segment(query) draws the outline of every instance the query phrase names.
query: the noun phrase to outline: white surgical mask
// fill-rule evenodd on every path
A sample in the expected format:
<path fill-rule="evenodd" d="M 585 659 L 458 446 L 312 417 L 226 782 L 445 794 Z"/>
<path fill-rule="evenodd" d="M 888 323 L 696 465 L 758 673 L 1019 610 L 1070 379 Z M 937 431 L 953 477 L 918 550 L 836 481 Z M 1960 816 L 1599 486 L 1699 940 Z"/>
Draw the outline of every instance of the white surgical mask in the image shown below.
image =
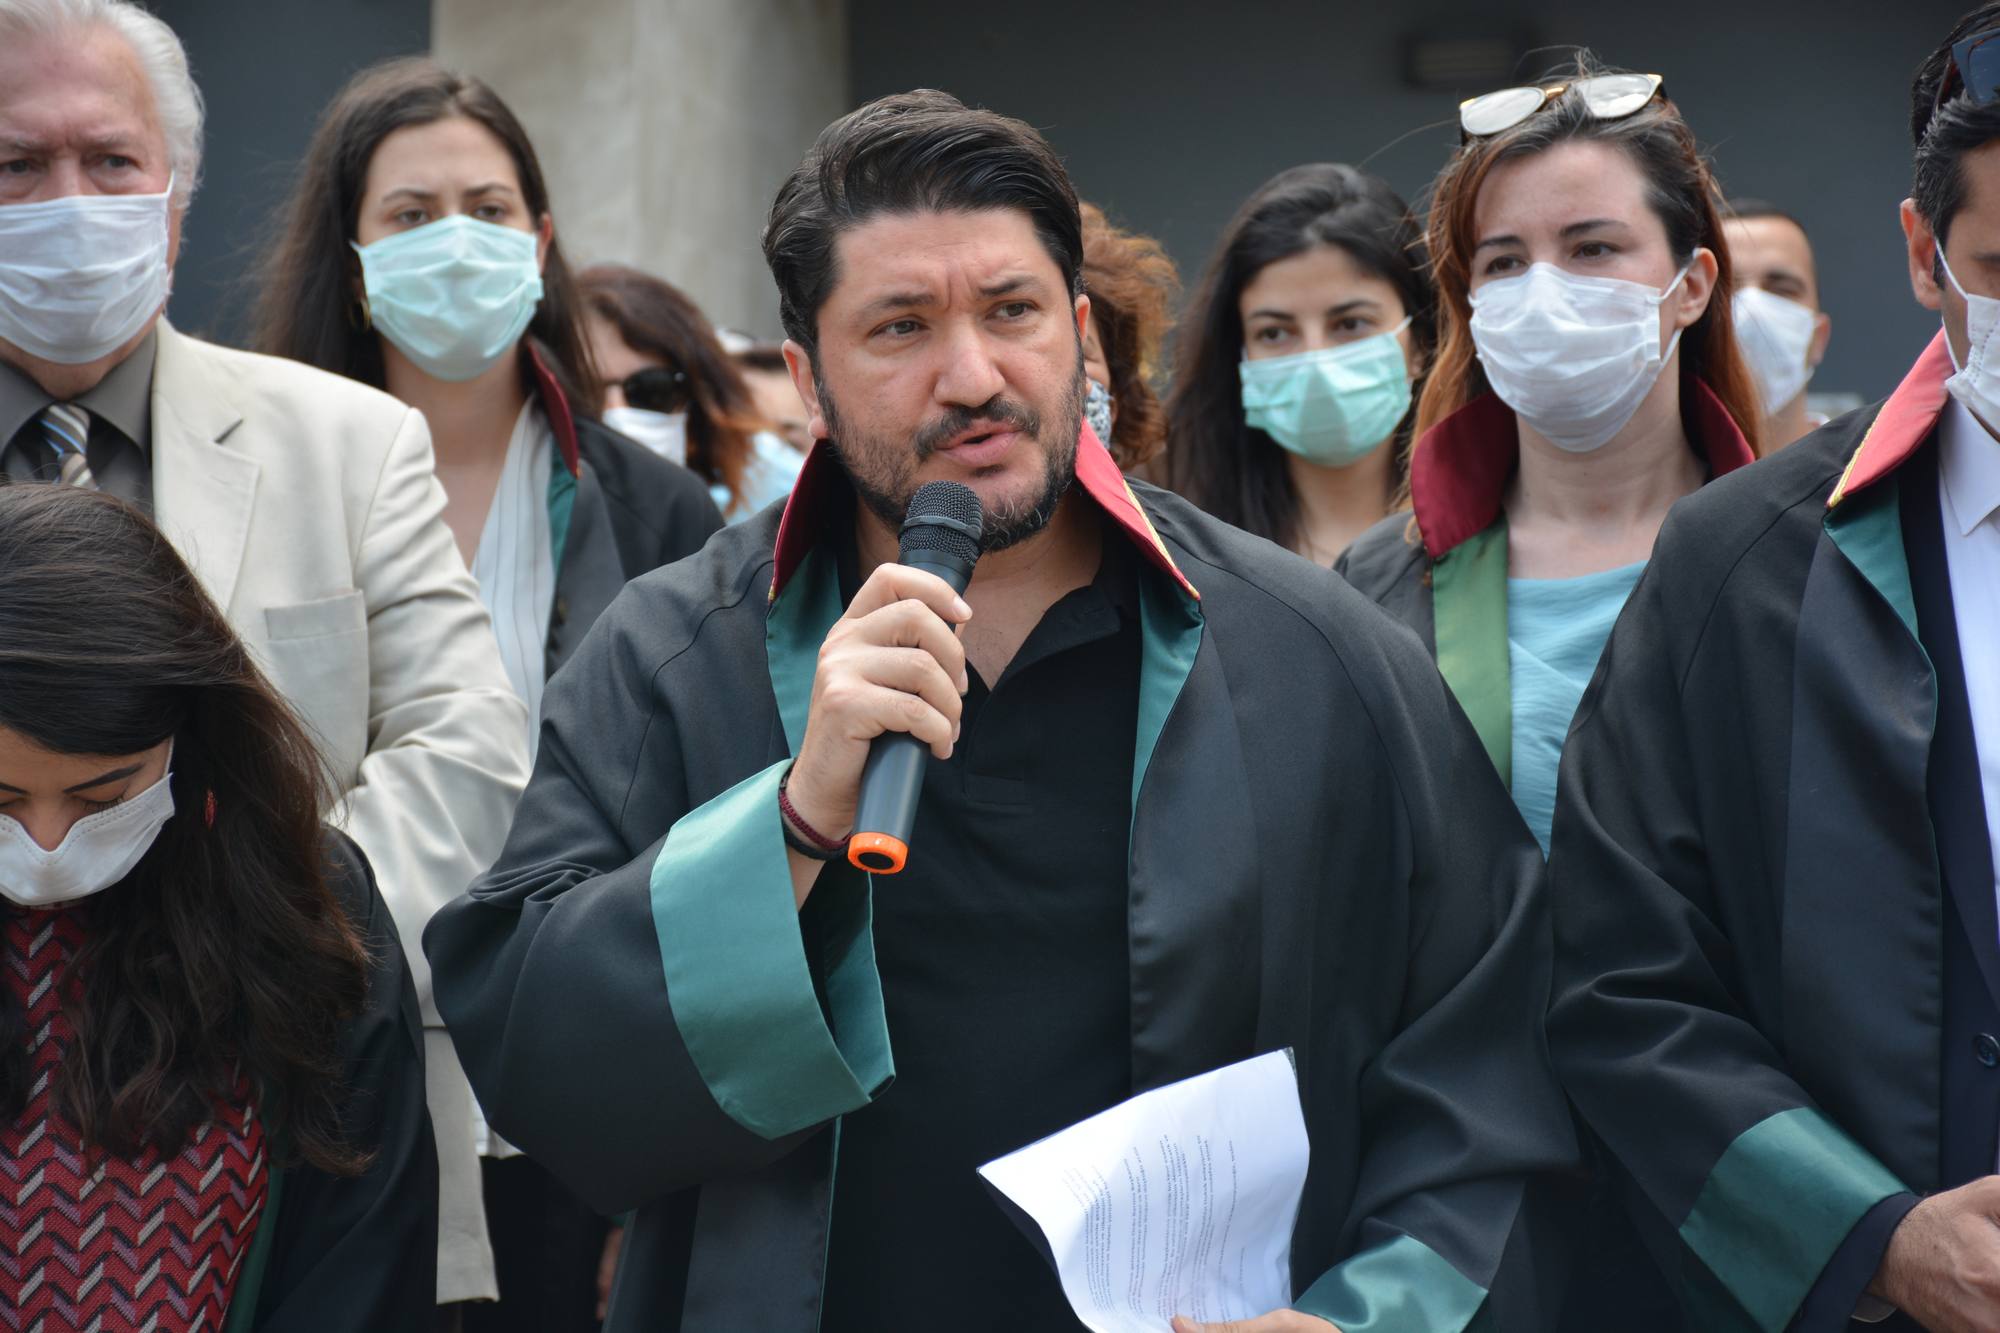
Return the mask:
<path fill-rule="evenodd" d="M 172 182 L 164 193 L 144 195 L 81 195 L 0 207 L 0 338 L 36 357 L 59 364 L 82 365 L 111 354 L 139 334 L 163 306 L 172 287 L 168 251 Z"/>
<path fill-rule="evenodd" d="M 1733 319 L 1737 342 L 1758 387 L 1766 417 L 1791 403 L 1804 390 L 1814 371 L 1808 360 L 1817 324 L 1815 313 L 1802 304 L 1758 287 L 1738 290 L 1733 299 Z"/>
<path fill-rule="evenodd" d="M 602 418 L 605 425 L 638 442 L 657 454 L 678 465 L 686 466 L 686 412 L 668 413 L 629 407 L 607 407 Z"/>
<path fill-rule="evenodd" d="M 120 883 L 156 841 L 160 829 L 174 813 L 170 770 L 147 789 L 111 808 L 77 820 L 54 851 L 43 851 L 17 819 L 0 813 L 0 896 L 26 908 L 49 908 L 93 895 Z"/>
<path fill-rule="evenodd" d="M 514 347 L 532 319 L 543 293 L 536 234 L 455 214 L 354 248 L 360 259 L 370 322 L 385 338 L 427 374 L 441 380 L 459 382 L 477 378 Z"/>
<path fill-rule="evenodd" d="M 1946 381 L 1946 389 L 1991 432 L 2000 430 L 2000 383 L 1996 383 L 1996 369 L 1989 361 L 1996 333 L 2000 331 L 2000 300 L 1969 293 L 1962 287 L 1948 266 L 1941 243 L 1937 248 L 1938 260 L 1947 278 L 1967 305 L 1967 354 L 1962 365 L 1955 352 L 1951 353 L 1956 373 Z"/>
<path fill-rule="evenodd" d="M 1652 388 L 1679 339 L 1679 330 L 1662 346 L 1658 307 L 1684 278 L 1692 261 L 1662 290 L 1619 279 L 1579 276 L 1547 263 L 1533 263 L 1525 273 L 1490 282 L 1472 294 L 1471 330 L 1477 354 L 1492 389 L 1521 419 L 1562 450 L 1580 453 L 1603 447 L 1624 428 Z"/>

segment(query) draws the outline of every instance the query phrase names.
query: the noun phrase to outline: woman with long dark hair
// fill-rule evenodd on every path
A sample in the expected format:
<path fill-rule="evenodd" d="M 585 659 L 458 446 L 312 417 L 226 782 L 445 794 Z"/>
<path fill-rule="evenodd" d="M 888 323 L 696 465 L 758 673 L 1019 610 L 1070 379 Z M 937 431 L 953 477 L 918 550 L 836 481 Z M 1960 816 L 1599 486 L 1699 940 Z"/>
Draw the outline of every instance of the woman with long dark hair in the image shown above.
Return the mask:
<path fill-rule="evenodd" d="M 0 1305 L 17 1328 L 336 1329 L 428 1327 L 435 1286 L 436 1178 L 414 991 L 392 922 L 357 849 L 320 823 L 331 781 L 310 740 L 169 542 L 135 509 L 102 493 L 66 487 L 0 486 L 0 970 L 0 1159 L 9 1177 L 0 1222 Z"/>
<path fill-rule="evenodd" d="M 1434 305 L 1418 230 L 1404 202 L 1381 180 L 1349 166 L 1321 163 L 1288 168 L 1264 184 L 1244 203 L 1223 233 L 1180 328 L 1176 374 L 1168 411 L 1165 483 L 1216 516 L 1329 566 L 1353 539 L 1389 512 L 1404 472 L 1415 396 L 1435 345 Z"/>
<path fill-rule="evenodd" d="M 603 418 L 607 424 L 708 481 L 712 498 L 730 522 L 745 518 L 788 494 L 804 458 L 780 437 L 763 429 L 751 392 L 705 316 L 689 297 L 666 281 L 625 265 L 607 264 L 589 267 L 580 276 L 587 334 L 597 363 L 605 373 Z"/>
<path fill-rule="evenodd" d="M 391 60 L 357 74 L 322 116 L 259 277 L 256 346 L 377 386 L 423 411 L 431 430 L 445 518 L 490 610 L 508 680 L 528 704 L 532 752 L 542 687 L 629 579 L 697 550 L 721 521 L 701 481 L 596 422 L 599 384 L 583 331 L 581 302 L 559 244 L 542 169 L 522 126 L 490 87 L 421 58 Z M 528 1328 L 584 1327 L 589 1320 L 601 1226 L 537 1167 L 516 1159 L 463 1102 L 437 1123 L 445 1184 L 439 1299 L 447 1303 L 503 1296 Z M 544 1282 L 543 1273 L 576 1269 L 574 1283 Z M 469 1316 L 473 1327 L 494 1314 L 488 1307 Z M 561 1317 L 534 1304 L 545 1294 Z M 475 1172 L 474 1144 L 488 1164 Z"/>

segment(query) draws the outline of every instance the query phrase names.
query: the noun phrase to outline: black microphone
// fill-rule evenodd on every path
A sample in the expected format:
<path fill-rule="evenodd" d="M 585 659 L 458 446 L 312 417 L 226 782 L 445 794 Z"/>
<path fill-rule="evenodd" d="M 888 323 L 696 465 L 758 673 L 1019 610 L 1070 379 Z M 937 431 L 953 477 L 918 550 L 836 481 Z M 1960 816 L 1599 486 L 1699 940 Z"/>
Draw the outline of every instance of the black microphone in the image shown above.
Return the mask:
<path fill-rule="evenodd" d="M 905 867 L 929 746 L 906 732 L 885 732 L 873 741 L 863 771 L 855 825 L 849 842 L 848 859 L 856 867 L 875 874 L 896 874 Z M 980 552 L 982 513 L 978 495 L 968 487 L 952 481 L 930 481 L 917 490 L 900 531 L 899 563 L 936 574 L 961 595 L 967 587 Z"/>

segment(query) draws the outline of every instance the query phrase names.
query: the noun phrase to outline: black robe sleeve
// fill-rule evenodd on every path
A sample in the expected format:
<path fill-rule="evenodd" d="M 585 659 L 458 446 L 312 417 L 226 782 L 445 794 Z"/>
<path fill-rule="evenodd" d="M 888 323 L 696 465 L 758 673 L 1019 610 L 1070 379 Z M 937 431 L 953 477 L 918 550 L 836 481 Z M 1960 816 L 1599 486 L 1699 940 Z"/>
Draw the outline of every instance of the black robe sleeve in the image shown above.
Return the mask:
<path fill-rule="evenodd" d="M 336 833 L 329 838 L 336 892 L 358 927 L 371 963 L 364 1011 L 351 1023 L 346 1042 L 347 1108 L 342 1120 L 349 1143 L 376 1154 L 367 1172 L 343 1179 L 302 1164 L 284 1170 L 269 1257 L 262 1273 L 253 1327 L 261 1333 L 344 1333 L 360 1329 L 425 1329 L 435 1316 L 439 1169 L 426 1101 L 420 1018 L 412 977 L 393 924 L 363 855 L 348 839 Z"/>
<path fill-rule="evenodd" d="M 496 1129 L 606 1215 L 624 1212 L 705 1180 L 759 1169 L 790 1153 L 814 1128 L 869 1101 L 887 1082 L 887 1037 L 866 926 L 865 883 L 858 872 L 830 866 L 803 915 L 795 907 L 775 798 L 782 760 L 696 806 L 688 795 L 683 732 L 657 681 L 713 608 L 675 601 L 669 570 L 627 588 L 546 693 L 538 764 L 495 869 L 434 918 L 424 934 L 446 1020 L 479 1101 Z M 736 733 L 729 747 L 763 756 L 774 716 L 695 719 L 708 735 Z M 763 593 L 756 584 L 732 591 L 732 604 Z M 718 691 L 703 702 L 709 712 L 731 708 Z"/>

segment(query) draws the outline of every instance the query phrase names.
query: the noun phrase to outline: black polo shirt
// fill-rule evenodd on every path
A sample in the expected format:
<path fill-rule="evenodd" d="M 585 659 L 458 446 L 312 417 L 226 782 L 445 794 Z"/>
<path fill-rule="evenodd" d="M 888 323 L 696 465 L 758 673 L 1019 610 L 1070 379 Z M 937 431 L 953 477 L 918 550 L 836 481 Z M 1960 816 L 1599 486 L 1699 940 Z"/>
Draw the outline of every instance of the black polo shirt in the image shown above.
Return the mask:
<path fill-rule="evenodd" d="M 949 760 L 930 759 L 906 871 L 873 881 L 874 938 L 897 1077 L 877 1102 L 842 1120 L 835 1180 L 822 1333 L 872 1333 L 933 1328 L 1015 1330 L 1078 1329 L 1052 1269 L 987 1194 L 975 1168 L 1130 1096 L 1127 866 L 1141 645 L 1135 552 L 1108 524 L 1096 580 L 1054 603 L 991 688 L 971 671 L 959 742 Z M 850 559 L 841 580 L 850 601 L 854 585 Z"/>

